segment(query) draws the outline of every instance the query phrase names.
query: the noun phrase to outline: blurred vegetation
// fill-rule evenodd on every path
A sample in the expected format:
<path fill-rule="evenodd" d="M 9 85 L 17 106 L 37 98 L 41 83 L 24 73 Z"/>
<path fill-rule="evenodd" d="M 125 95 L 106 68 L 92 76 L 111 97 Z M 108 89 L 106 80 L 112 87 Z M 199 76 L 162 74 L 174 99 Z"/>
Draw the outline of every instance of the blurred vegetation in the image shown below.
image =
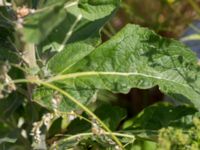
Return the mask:
<path fill-rule="evenodd" d="M 112 26 L 117 30 L 118 30 L 128 23 L 132 23 L 141 25 L 142 26 L 152 29 L 163 36 L 170 37 L 179 37 L 183 31 L 192 21 L 200 19 L 198 13 L 193 7 L 190 3 L 191 0 L 123 0 L 123 2 L 120 9 L 117 14 L 117 15 L 112 21 Z M 195 3 L 200 4 L 200 0 L 196 0 Z"/>

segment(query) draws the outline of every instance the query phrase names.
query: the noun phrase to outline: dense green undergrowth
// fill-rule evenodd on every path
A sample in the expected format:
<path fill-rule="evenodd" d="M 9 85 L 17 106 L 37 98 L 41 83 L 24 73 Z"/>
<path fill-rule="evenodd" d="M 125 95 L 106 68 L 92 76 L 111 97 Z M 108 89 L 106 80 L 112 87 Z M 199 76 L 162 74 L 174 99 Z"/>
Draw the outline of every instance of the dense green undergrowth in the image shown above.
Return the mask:
<path fill-rule="evenodd" d="M 102 28 L 114 15 L 120 5 L 120 0 L 57 0 L 37 1 L 33 0 L 19 4 L 14 1 L 12 3 L 0 1 L 0 83 L 0 149 L 13 149 L 17 150 L 38 149 L 57 149 L 61 150 L 68 149 L 113 149 L 117 150 L 126 149 L 143 149 L 148 150 L 159 149 L 163 150 L 178 149 L 192 150 L 200 148 L 199 139 L 199 134 L 200 86 L 200 68 L 198 64 L 196 55 L 188 48 L 178 41 L 161 37 L 151 30 L 130 23 L 105 42 L 101 41 L 100 33 Z M 146 108 L 136 116 L 127 119 L 127 110 L 119 105 L 114 105 L 111 93 L 128 93 L 132 88 L 149 89 L 157 86 L 162 92 L 173 100 L 173 102 L 160 102 Z"/>

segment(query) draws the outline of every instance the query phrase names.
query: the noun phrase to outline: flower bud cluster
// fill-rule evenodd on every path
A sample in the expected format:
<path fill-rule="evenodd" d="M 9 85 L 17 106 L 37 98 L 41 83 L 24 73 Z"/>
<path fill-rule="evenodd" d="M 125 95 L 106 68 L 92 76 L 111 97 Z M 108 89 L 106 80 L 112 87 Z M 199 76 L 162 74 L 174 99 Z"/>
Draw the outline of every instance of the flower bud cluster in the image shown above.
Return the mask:
<path fill-rule="evenodd" d="M 41 141 L 41 130 L 40 130 L 43 125 L 48 129 L 50 127 L 52 119 L 54 118 L 54 115 L 50 113 L 46 113 L 48 114 L 43 115 L 42 120 L 37 122 L 33 123 L 33 127 L 30 134 L 32 136 L 35 143 L 40 143 Z"/>

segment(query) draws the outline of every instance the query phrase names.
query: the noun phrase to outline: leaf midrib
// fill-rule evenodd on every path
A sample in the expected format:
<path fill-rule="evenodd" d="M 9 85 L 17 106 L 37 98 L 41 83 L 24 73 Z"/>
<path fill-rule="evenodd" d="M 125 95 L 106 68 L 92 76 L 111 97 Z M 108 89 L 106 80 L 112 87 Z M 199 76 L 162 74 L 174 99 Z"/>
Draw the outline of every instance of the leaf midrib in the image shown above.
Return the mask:
<path fill-rule="evenodd" d="M 133 75 L 138 76 L 142 76 L 148 78 L 153 78 L 159 80 L 164 80 L 168 82 L 172 82 L 187 88 L 188 88 L 192 89 L 191 88 L 189 85 L 185 84 L 179 83 L 173 80 L 170 80 L 166 78 L 157 77 L 152 75 L 142 74 L 144 73 L 132 72 L 128 73 L 124 72 L 101 72 L 93 71 L 90 71 L 86 72 L 82 72 L 72 73 L 64 75 L 59 75 L 51 78 L 46 81 L 48 82 L 52 82 L 62 80 L 74 78 L 77 78 L 87 76 L 95 76 L 104 75 L 121 76 L 135 76 Z"/>

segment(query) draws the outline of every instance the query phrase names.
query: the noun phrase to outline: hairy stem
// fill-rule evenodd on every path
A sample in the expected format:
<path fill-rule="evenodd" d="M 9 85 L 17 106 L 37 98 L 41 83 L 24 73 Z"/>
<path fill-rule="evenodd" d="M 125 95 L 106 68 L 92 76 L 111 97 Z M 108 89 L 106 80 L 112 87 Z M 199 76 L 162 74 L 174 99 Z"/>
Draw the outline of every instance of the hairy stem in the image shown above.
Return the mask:
<path fill-rule="evenodd" d="M 23 33 L 19 32 L 20 30 L 20 26 L 16 26 L 15 43 L 17 47 L 17 48 L 21 54 L 23 56 L 21 56 L 24 62 L 24 65 L 29 69 L 27 70 L 35 70 L 33 69 L 38 68 L 37 63 L 35 49 L 35 45 L 31 43 L 24 42 L 22 39 L 23 35 Z M 27 88 L 28 92 L 29 100 L 32 100 L 32 96 L 34 87 L 35 86 L 29 83 L 27 83 Z M 24 72 L 25 74 L 26 79 L 36 78 L 35 77 L 35 75 L 31 74 L 30 71 L 26 72 Z"/>
<path fill-rule="evenodd" d="M 70 136 L 62 141 L 67 141 L 74 140 L 74 139 L 86 136 L 92 136 L 95 134 L 91 132 L 87 132 L 89 133 L 82 133 L 74 135 L 68 135 Z M 112 132 L 112 134 L 118 137 L 122 137 L 129 138 L 132 139 L 130 140 L 134 142 L 135 140 L 135 136 L 133 135 L 126 134 L 122 133 Z M 104 135 L 110 135 L 110 133 L 109 132 L 105 132 Z M 124 145 L 123 147 L 125 147 Z"/>

